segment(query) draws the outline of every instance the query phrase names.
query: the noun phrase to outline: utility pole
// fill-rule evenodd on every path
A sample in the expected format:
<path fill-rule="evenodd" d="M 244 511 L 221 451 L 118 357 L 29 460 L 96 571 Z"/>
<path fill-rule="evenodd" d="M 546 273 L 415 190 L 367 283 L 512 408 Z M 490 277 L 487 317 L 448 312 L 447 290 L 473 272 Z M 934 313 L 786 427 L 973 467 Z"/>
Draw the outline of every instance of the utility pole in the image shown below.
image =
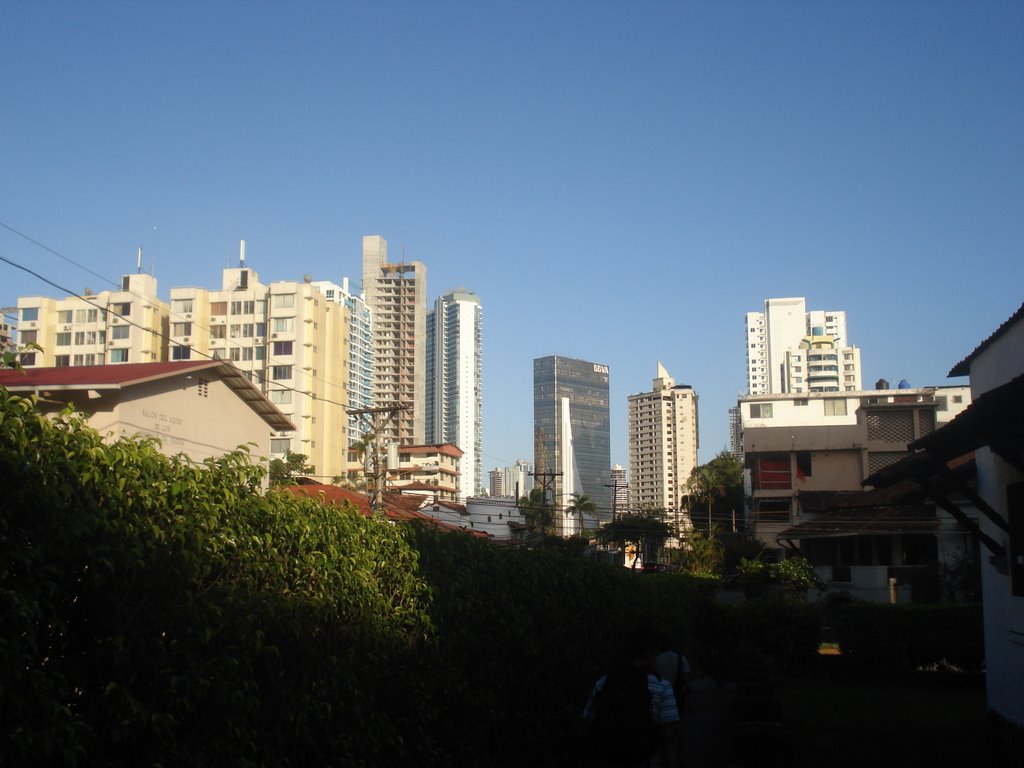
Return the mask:
<path fill-rule="evenodd" d="M 368 493 L 371 499 L 371 506 L 374 512 L 380 511 L 382 507 L 384 486 L 386 481 L 387 468 L 383 457 L 382 432 L 398 414 L 412 407 L 406 403 L 396 403 L 389 406 L 361 409 L 346 409 L 346 413 L 351 416 L 363 417 L 363 422 L 372 438 L 372 450 L 364 460 L 364 476 L 366 480 Z"/>
<path fill-rule="evenodd" d="M 554 482 L 556 477 L 561 477 L 563 473 L 557 472 L 549 471 L 545 472 L 530 472 L 530 476 L 539 479 L 542 492 L 544 509 L 541 514 L 546 513 L 548 509 L 554 509 Z M 544 527 L 542 522 L 541 530 L 542 536 L 544 533 Z"/>
<path fill-rule="evenodd" d="M 623 488 L 628 488 L 628 483 L 624 484 L 619 483 L 618 479 L 616 478 L 615 482 L 603 486 L 612 489 L 612 520 L 613 522 L 617 520 L 619 514 L 617 505 L 618 497 L 618 491 Z"/>

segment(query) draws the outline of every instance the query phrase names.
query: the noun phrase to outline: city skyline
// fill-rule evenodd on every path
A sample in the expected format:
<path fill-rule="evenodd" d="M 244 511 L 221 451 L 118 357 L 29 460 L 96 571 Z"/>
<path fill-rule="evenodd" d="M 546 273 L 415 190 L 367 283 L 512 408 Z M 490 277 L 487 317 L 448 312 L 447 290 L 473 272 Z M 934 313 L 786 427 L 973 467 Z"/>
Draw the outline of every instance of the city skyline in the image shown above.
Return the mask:
<path fill-rule="evenodd" d="M 243 238 L 262 281 L 359 278 L 359 240 L 371 232 L 391 239 L 393 257 L 426 263 L 435 287 L 472 286 L 487 307 L 483 461 L 488 469 L 532 457 L 530 361 L 555 352 L 609 364 L 612 463 L 627 465 L 626 398 L 647 388 L 654 358 L 701 394 L 701 463 L 728 446 L 728 410 L 746 388 L 743 316 L 770 296 L 806 296 L 815 306 L 844 308 L 863 356 L 863 382 L 908 380 L 914 386 L 947 384 L 948 360 L 963 358 L 1020 304 L 1019 256 L 1024 249 L 1024 45 L 1024 8 L 1014 3 L 936 3 L 925 5 L 577 5 L 474 8 L 442 2 L 429 8 L 301 5 L 302 13 L 283 8 L 70 6 L 7 5 L 0 33 L 0 62 L 8 75 L 0 186 L 0 257 L 0 305 L 13 307 L 19 295 L 57 296 L 56 288 L 11 263 L 76 292 L 108 290 L 135 266 L 137 248 L 162 287 L 214 284 Z"/>

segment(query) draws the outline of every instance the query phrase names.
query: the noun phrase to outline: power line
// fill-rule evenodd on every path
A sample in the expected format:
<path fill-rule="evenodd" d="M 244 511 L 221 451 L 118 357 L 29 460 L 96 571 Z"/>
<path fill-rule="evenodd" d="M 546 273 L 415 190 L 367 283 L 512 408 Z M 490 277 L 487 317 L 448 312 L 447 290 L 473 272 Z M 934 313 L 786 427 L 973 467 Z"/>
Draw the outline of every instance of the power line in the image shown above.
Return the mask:
<path fill-rule="evenodd" d="M 116 282 L 94 271 L 41 242 L 1 221 L 0 226 L 33 244 L 111 285 L 116 289 L 120 285 Z M 4 261 L 31 274 L 44 282 L 73 297 L 78 298 L 93 306 L 86 298 L 69 289 L 59 285 L 37 273 L 5 258 Z M 274 379 L 273 386 L 278 389 L 305 395 L 313 399 L 347 407 L 328 398 L 322 397 L 282 384 Z M 152 329 L 146 328 L 122 317 L 126 323 L 150 332 L 171 346 L 180 347 L 173 339 Z M 190 322 L 200 329 L 211 331 L 211 327 L 203 325 L 177 313 L 168 304 L 168 318 Z M 197 354 L 208 359 L 230 362 L 201 351 L 190 345 L 191 350 Z M 283 364 L 279 359 L 266 355 L 264 368 L 269 368 L 276 364 Z M 226 346 L 241 349 L 250 348 L 231 339 L 225 339 Z M 333 387 L 338 385 L 317 376 L 310 376 L 313 381 L 319 382 L 327 387 Z M 147 298 L 129 289 L 122 291 L 143 302 Z M 262 384 L 269 389 L 272 383 L 263 379 Z"/>
<path fill-rule="evenodd" d="M 40 280 L 72 297 L 80 300 L 93 307 L 92 303 L 85 297 L 43 276 L 31 269 L 15 262 L 0 254 L 0 260 L 35 277 Z M 340 403 L 326 397 L 321 397 L 309 392 L 274 381 L 275 386 L 281 389 L 344 408 L 348 408 L 347 404 Z M 162 341 L 172 345 L 173 340 L 168 336 L 156 330 L 142 325 L 124 316 L 120 316 L 124 323 L 151 334 Z M 215 357 L 192 346 L 191 351 L 202 357 L 216 362 L 233 364 L 232 361 Z M 327 384 L 326 380 L 314 378 L 314 380 Z"/>

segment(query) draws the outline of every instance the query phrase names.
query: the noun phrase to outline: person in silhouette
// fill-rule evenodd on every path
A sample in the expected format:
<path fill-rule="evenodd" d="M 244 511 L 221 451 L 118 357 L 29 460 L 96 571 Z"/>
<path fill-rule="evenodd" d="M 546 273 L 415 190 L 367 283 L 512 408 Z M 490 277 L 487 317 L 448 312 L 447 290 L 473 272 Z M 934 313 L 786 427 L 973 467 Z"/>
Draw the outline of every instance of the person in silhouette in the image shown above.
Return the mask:
<path fill-rule="evenodd" d="M 653 633 L 645 628 L 639 627 L 629 632 L 605 675 L 598 679 L 584 709 L 583 718 L 589 725 L 588 752 L 592 764 L 612 768 L 678 768 L 678 744 L 680 717 L 671 683 L 660 679 L 655 668 L 656 645 Z"/>

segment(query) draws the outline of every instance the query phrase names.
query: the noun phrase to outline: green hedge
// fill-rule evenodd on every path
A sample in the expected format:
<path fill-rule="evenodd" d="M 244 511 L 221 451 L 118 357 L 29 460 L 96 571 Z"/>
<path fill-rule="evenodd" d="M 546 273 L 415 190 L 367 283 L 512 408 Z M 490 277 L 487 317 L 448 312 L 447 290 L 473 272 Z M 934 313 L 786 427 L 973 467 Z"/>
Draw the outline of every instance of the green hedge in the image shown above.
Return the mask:
<path fill-rule="evenodd" d="M 984 647 L 981 605 L 925 605 L 921 604 L 899 605 L 851 603 L 839 608 L 834 619 L 843 656 L 863 661 L 864 668 L 876 668 L 883 671 L 910 671 L 937 666 L 973 671 L 982 670 L 984 663 Z"/>
<path fill-rule="evenodd" d="M 714 583 L 675 575 L 642 576 L 555 552 L 507 549 L 456 535 L 402 526 L 260 489 L 262 474 L 242 451 L 199 465 L 161 455 L 152 441 L 120 440 L 108 445 L 77 417 L 42 418 L 30 402 L 0 390 L 0 475 L 6 480 L 0 535 L 0 763 L 46 765 L 328 766 L 333 765 L 568 765 L 574 759 L 574 733 L 585 698 L 622 634 L 638 621 L 661 625 L 687 644 L 696 643 L 689 606 L 707 601 Z"/>

